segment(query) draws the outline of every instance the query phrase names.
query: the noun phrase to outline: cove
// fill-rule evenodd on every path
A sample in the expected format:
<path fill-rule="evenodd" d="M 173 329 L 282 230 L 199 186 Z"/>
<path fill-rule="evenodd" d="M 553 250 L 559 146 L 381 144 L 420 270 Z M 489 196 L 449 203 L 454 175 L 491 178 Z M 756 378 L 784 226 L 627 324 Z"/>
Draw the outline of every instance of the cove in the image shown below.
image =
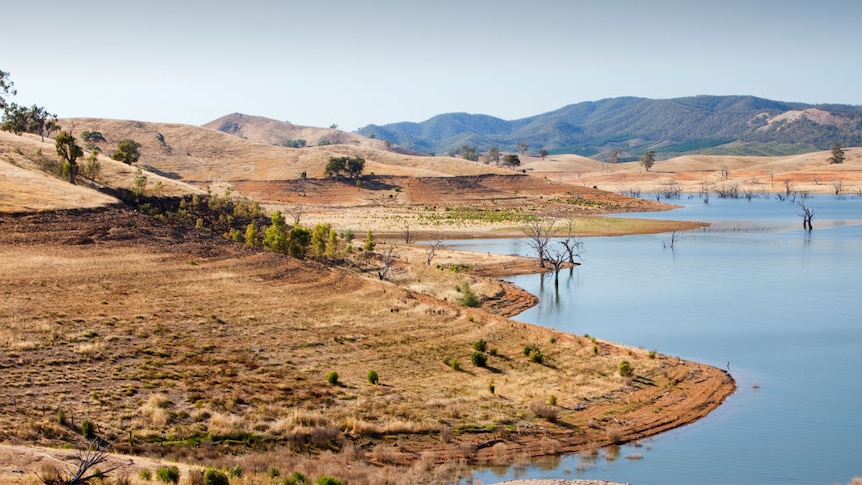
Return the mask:
<path fill-rule="evenodd" d="M 561 273 L 558 291 L 549 275 L 525 275 L 508 279 L 541 298 L 539 304 L 514 318 L 576 334 L 584 334 L 728 369 L 739 384 L 737 392 L 704 420 L 638 443 L 599 451 L 597 456 L 563 456 L 524 466 L 477 470 L 473 476 L 486 484 L 517 478 L 597 479 L 636 484 L 844 484 L 862 473 L 862 380 L 858 377 L 862 356 L 862 197 L 812 196 L 801 201 L 816 210 L 813 232 L 803 230 L 798 205 L 772 197 L 750 200 L 712 198 L 707 205 L 697 198 L 673 201 L 686 207 L 670 212 L 629 216 L 711 222 L 711 227 L 678 234 L 675 249 L 662 248 L 671 235 L 665 234 L 584 239 L 584 265 Z M 471 251 L 530 255 L 530 249 L 523 240 L 450 241 L 446 247 Z"/>

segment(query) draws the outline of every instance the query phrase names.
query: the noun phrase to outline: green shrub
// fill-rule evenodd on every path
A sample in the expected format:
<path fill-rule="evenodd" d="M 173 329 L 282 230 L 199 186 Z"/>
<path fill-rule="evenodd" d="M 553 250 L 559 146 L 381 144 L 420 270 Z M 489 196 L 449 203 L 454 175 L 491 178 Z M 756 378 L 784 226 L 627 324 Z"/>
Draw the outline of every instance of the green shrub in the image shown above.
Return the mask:
<path fill-rule="evenodd" d="M 495 394 L 495 385 L 493 380 L 489 382 L 488 389 L 491 394 Z"/>
<path fill-rule="evenodd" d="M 655 350 L 650 350 L 648 355 L 650 359 L 655 359 L 657 354 L 657 351 Z"/>
<path fill-rule="evenodd" d="M 306 484 L 307 482 L 306 477 L 301 473 L 295 470 L 292 475 L 283 481 L 284 485 L 293 485 Z"/>
<path fill-rule="evenodd" d="M 457 299 L 458 303 L 464 306 L 474 308 L 479 307 L 481 303 L 478 298 L 472 290 L 468 282 L 464 282 L 460 288 L 461 296 Z"/>
<path fill-rule="evenodd" d="M 456 359 L 452 359 L 449 363 L 449 365 L 452 369 L 456 371 L 460 371 L 461 367 L 460 362 Z"/>
<path fill-rule="evenodd" d="M 367 376 L 369 383 L 373 385 L 377 385 L 379 381 L 379 377 L 378 373 L 374 370 L 369 370 Z"/>
<path fill-rule="evenodd" d="M 95 438 L 95 425 L 92 421 L 84 420 L 81 426 L 81 433 L 84 438 L 88 440 L 91 440 Z"/>
<path fill-rule="evenodd" d="M 276 478 L 280 476 L 280 472 L 277 468 L 273 467 L 272 467 L 267 471 L 267 476 L 270 478 Z"/>
<path fill-rule="evenodd" d="M 217 469 L 213 468 L 208 468 L 205 472 L 203 476 L 203 481 L 204 485 L 229 485 L 229 480 L 227 475 L 223 472 Z"/>
<path fill-rule="evenodd" d="M 235 466 L 228 469 L 228 475 L 231 477 L 240 477 L 244 474 L 242 470 L 239 466 Z"/>
<path fill-rule="evenodd" d="M 173 465 L 169 467 L 167 466 L 159 466 L 156 470 L 156 476 L 158 480 L 164 483 L 171 483 L 176 484 L 179 482 L 180 472 L 177 466 Z"/>
<path fill-rule="evenodd" d="M 552 344 L 556 343 L 556 337 L 553 337 L 553 335 L 550 339 L 550 343 Z"/>
<path fill-rule="evenodd" d="M 531 354 L 533 350 L 533 347 L 529 345 L 528 345 L 523 348 L 523 353 L 524 355 L 529 357 Z"/>
<path fill-rule="evenodd" d="M 333 385 L 337 385 L 339 381 L 339 376 L 337 372 L 333 371 L 328 373 L 326 379 L 329 384 Z"/>
<path fill-rule="evenodd" d="M 316 484 L 319 485 L 343 485 L 343 483 L 340 479 L 327 475 L 318 477 Z"/>
<path fill-rule="evenodd" d="M 537 349 L 532 353 L 530 357 L 531 361 L 535 363 L 542 364 L 544 361 L 544 357 L 541 351 Z"/>
<path fill-rule="evenodd" d="M 475 351 L 480 352 L 485 352 L 487 348 L 487 343 L 482 339 L 480 339 L 474 342 L 473 341 L 472 347 Z"/>
<path fill-rule="evenodd" d="M 558 405 L 557 404 L 557 399 L 555 395 L 550 395 L 549 400 L 549 405 L 554 406 Z"/>
<path fill-rule="evenodd" d="M 152 478 L 152 473 L 149 469 L 143 468 L 139 471 L 138 478 L 144 481 L 150 481 Z"/>
<path fill-rule="evenodd" d="M 480 367 L 485 367 L 487 363 L 487 357 L 484 353 L 478 352 L 473 352 L 471 356 L 471 361 L 475 366 Z"/>
<path fill-rule="evenodd" d="M 634 370 L 631 364 L 628 361 L 624 360 L 619 364 L 619 374 L 624 377 L 630 377 L 634 375 Z"/>
<path fill-rule="evenodd" d="M 491 348 L 489 352 L 490 355 L 496 357 L 498 354 L 498 349 L 496 348 Z"/>

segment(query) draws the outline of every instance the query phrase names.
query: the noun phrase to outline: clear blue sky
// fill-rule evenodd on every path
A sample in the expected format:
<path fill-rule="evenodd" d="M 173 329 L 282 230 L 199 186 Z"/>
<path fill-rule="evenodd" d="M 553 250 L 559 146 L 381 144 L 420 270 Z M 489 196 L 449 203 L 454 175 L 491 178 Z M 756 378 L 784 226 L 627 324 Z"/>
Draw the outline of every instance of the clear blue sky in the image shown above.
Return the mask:
<path fill-rule="evenodd" d="M 549 111 L 574 103 L 621 96 L 668 98 L 696 95 L 754 95 L 774 100 L 862 105 L 862 2 L 855 0 L 727 0 L 721 1 L 439 0 L 219 1 L 15 1 L 0 4 L 5 39 L 0 47 L 0 70 L 9 71 L 20 93 L 13 100 L 21 104 L 37 103 L 62 117 L 95 117 L 202 124 L 234 111 L 323 127 L 335 123 L 349 132 L 367 124 L 423 120 L 440 113 L 462 111 L 515 119 Z"/>

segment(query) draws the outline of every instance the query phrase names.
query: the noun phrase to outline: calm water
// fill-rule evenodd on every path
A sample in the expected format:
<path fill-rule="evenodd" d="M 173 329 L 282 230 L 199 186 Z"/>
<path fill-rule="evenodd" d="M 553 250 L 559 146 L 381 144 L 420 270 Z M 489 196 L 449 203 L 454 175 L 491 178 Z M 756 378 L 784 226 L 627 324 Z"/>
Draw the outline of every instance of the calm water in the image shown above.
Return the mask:
<path fill-rule="evenodd" d="M 541 303 L 516 319 L 649 349 L 730 369 L 740 389 L 722 406 L 702 421 L 637 444 L 602 451 L 597 461 L 570 455 L 520 469 L 484 470 L 473 475 L 486 484 L 514 478 L 592 478 L 639 484 L 845 484 L 862 473 L 862 290 L 859 271 L 862 266 L 862 199 L 819 196 L 804 201 L 816 210 L 813 232 L 802 231 L 798 208 L 776 199 L 726 200 L 713 198 L 708 205 L 697 199 L 681 201 L 687 208 L 645 217 L 713 221 L 710 229 L 681 233 L 673 250 L 663 248 L 661 243 L 670 239 L 670 234 L 584 239 L 585 263 L 570 273 L 562 272 L 559 293 L 555 294 L 553 280 L 532 274 L 511 280 L 541 298 Z M 458 248 L 480 251 L 529 254 L 530 249 L 523 241 L 511 240 L 459 241 Z M 644 459 L 626 459 L 638 454 Z"/>

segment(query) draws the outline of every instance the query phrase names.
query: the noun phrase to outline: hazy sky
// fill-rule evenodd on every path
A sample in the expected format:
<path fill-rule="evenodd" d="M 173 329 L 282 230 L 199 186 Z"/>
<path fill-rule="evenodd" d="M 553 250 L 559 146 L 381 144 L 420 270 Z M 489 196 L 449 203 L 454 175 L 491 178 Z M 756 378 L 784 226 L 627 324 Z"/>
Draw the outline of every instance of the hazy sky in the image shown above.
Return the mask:
<path fill-rule="evenodd" d="M 435 0 L 293 1 L 289 0 L 183 1 L 0 1 L 3 41 L 0 45 L 0 70 L 9 71 L 20 93 L 13 100 L 23 105 L 37 103 L 62 117 L 94 117 L 202 124 L 234 111 L 323 127 L 335 123 L 348 132 L 369 124 L 424 120 L 436 114 L 462 111 L 515 119 L 549 111 L 574 103 L 621 96 L 668 98 L 696 95 L 753 95 L 777 100 L 862 105 L 862 2 L 855 0 L 669 0 L 522 0 Z"/>

